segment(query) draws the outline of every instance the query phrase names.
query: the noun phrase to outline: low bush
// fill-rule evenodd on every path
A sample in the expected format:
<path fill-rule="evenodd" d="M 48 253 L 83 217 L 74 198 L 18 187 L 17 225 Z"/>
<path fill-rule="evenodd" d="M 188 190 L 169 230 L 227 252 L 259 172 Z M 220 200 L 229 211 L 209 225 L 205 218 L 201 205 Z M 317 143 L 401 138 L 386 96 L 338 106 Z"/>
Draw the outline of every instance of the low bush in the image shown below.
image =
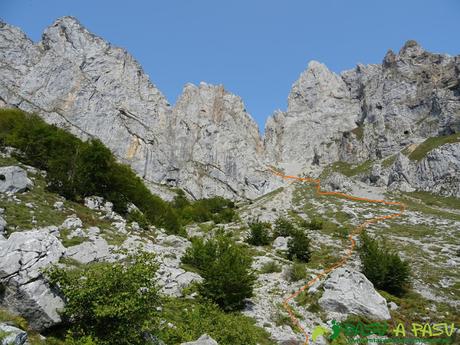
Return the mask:
<path fill-rule="evenodd" d="M 45 273 L 51 283 L 59 288 L 63 294 L 66 303 L 63 313 L 63 317 L 69 325 L 70 339 L 79 339 L 77 344 L 89 344 L 96 343 L 100 345 L 129 345 L 144 344 L 143 332 L 147 331 L 152 332 L 157 331 L 159 324 L 159 319 L 157 309 L 160 301 L 155 276 L 157 265 L 152 254 L 144 253 L 129 256 L 122 262 L 93 264 L 71 269 L 66 269 L 55 266 L 49 269 Z"/>
<path fill-rule="evenodd" d="M 304 262 L 308 262 L 310 260 L 311 256 L 310 244 L 310 240 L 308 236 L 304 231 L 298 230 L 293 233 L 288 241 L 288 249 L 287 256 L 289 260 L 296 260 Z"/>
<path fill-rule="evenodd" d="M 288 219 L 280 217 L 276 220 L 274 230 L 274 237 L 287 237 L 291 235 L 292 233 L 296 231 L 296 229 L 294 225 Z"/>
<path fill-rule="evenodd" d="M 261 266 L 260 273 L 264 274 L 277 272 L 281 272 L 281 270 L 282 270 L 280 265 L 275 262 L 277 261 L 272 261 L 265 263 L 262 267 Z"/>
<path fill-rule="evenodd" d="M 323 220 L 320 218 L 314 217 L 314 219 L 313 217 L 309 223 L 307 223 L 307 227 L 312 230 L 321 230 L 323 227 Z"/>
<path fill-rule="evenodd" d="M 254 221 L 249 224 L 250 235 L 247 240 L 247 243 L 257 246 L 261 246 L 270 244 L 272 240 L 272 237 L 270 233 L 271 228 L 271 224 L 267 222 Z"/>
<path fill-rule="evenodd" d="M 175 208 L 180 216 L 184 224 L 192 222 L 199 222 L 214 221 L 214 223 L 227 223 L 237 220 L 237 215 L 235 209 L 235 204 L 230 200 L 220 197 L 214 197 L 205 199 L 201 199 L 193 202 L 188 201 L 183 191 L 179 191 L 172 204 Z"/>
<path fill-rule="evenodd" d="M 141 229 L 146 230 L 149 228 L 149 222 L 143 213 L 137 210 L 132 210 L 134 211 L 129 212 L 127 216 L 127 220 L 129 223 L 136 222 L 139 226 Z"/>
<path fill-rule="evenodd" d="M 406 292 L 410 282 L 410 268 L 408 263 L 402 260 L 396 252 L 390 249 L 385 245 L 379 243 L 374 239 L 370 238 L 366 232 L 363 232 L 360 237 L 361 241 L 359 252 L 362 264 L 362 269 L 363 273 L 374 285 L 378 289 L 384 290 L 396 296 L 400 296 Z"/>
<path fill-rule="evenodd" d="M 290 267 L 288 272 L 288 276 L 289 280 L 293 281 L 293 282 L 305 279 L 306 277 L 306 269 L 305 264 L 301 262 L 295 261 Z"/>
<path fill-rule="evenodd" d="M 198 301 L 171 299 L 163 306 L 162 317 L 167 321 L 159 333 L 159 338 L 163 340 L 166 344 L 177 344 L 194 341 L 199 338 L 202 334 L 206 333 L 214 339 L 221 345 L 269 345 L 273 344 L 270 340 L 268 334 L 262 329 L 256 326 L 251 318 L 244 316 L 239 313 L 225 313 L 216 305 L 212 303 L 204 301 Z M 174 324 L 174 328 L 166 326 L 167 322 Z"/>

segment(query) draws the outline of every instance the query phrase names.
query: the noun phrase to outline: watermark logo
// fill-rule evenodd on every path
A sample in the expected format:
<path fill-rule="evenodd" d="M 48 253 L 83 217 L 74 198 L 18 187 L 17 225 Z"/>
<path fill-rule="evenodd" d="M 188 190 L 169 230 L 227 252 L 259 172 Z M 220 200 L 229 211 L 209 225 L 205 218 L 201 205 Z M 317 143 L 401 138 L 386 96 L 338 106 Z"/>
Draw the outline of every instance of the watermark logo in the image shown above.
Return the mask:
<path fill-rule="evenodd" d="M 333 341 L 343 336 L 349 344 L 355 343 L 410 344 L 422 343 L 427 344 L 451 344 L 456 330 L 455 324 L 446 322 L 438 323 L 429 323 L 421 324 L 416 322 L 409 324 L 399 323 L 392 327 L 386 322 L 382 322 L 364 323 L 360 321 L 354 322 L 338 322 L 334 319 L 329 322 L 331 330 L 323 326 L 318 326 L 313 330 L 312 337 L 313 343 L 321 336 L 329 341 Z"/>

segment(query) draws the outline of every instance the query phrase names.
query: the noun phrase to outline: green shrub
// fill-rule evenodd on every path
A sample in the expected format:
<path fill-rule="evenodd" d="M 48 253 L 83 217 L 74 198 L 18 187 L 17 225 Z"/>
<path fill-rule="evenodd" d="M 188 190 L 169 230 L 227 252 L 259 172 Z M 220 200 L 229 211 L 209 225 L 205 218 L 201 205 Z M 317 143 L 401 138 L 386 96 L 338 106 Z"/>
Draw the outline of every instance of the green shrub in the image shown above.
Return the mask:
<path fill-rule="evenodd" d="M 309 262 L 311 255 L 310 244 L 310 240 L 307 234 L 303 231 L 297 230 L 299 231 L 294 232 L 291 237 L 288 241 L 288 249 L 287 256 L 289 260 L 296 260 L 304 262 Z"/>
<path fill-rule="evenodd" d="M 312 230 L 321 230 L 323 227 L 323 223 L 324 223 L 322 219 L 320 218 L 314 217 L 314 219 L 313 217 L 309 223 L 307 223 L 307 227 Z"/>
<path fill-rule="evenodd" d="M 143 213 L 137 210 L 132 210 L 134 211 L 129 212 L 127 217 L 127 221 L 133 223 L 131 222 L 136 222 L 139 226 L 141 228 L 144 230 L 148 230 L 150 224 L 148 220 L 144 215 Z"/>
<path fill-rule="evenodd" d="M 266 263 L 261 267 L 260 272 L 260 273 L 264 274 L 277 272 L 281 272 L 281 266 L 276 263 L 276 261 L 271 261 Z"/>
<path fill-rule="evenodd" d="M 247 243 L 257 246 L 261 246 L 270 244 L 272 240 L 270 233 L 271 226 L 270 223 L 257 221 L 254 221 L 249 224 L 250 235 L 248 239 L 247 238 Z"/>
<path fill-rule="evenodd" d="M 405 293 L 410 282 L 410 268 L 408 263 L 402 260 L 397 253 L 380 244 L 375 240 L 369 237 L 365 231 L 360 235 L 361 243 L 359 251 L 362 264 L 363 273 L 374 285 L 378 289 L 386 291 L 394 295 L 399 296 Z"/>
<path fill-rule="evenodd" d="M 277 237 L 281 236 L 282 237 L 287 237 L 291 235 L 296 230 L 293 224 L 288 219 L 279 217 L 276 221 L 275 224 L 274 232 L 274 236 Z"/>
<path fill-rule="evenodd" d="M 177 299 L 171 299 L 164 304 L 162 318 L 174 325 L 174 327 L 163 327 L 159 333 L 159 338 L 163 340 L 166 344 L 179 344 L 185 342 L 195 341 L 204 333 L 208 334 L 221 345 L 268 345 L 273 343 L 269 339 L 269 335 L 262 329 L 256 326 L 251 318 L 244 316 L 239 313 L 224 313 L 214 304 L 204 301 L 181 300 Z"/>
<path fill-rule="evenodd" d="M 206 268 L 209 263 L 216 259 L 218 247 L 217 241 L 213 240 L 206 241 L 202 238 L 191 238 L 192 245 L 188 248 L 187 248 L 186 252 L 182 258 L 181 263 L 189 265 L 195 268 L 200 272 L 201 272 Z"/>
<path fill-rule="evenodd" d="M 141 253 L 134 255 L 128 256 L 124 262 L 94 264 L 68 270 L 54 266 L 45 273 L 52 284 L 58 286 L 64 296 L 66 304 L 62 314 L 70 326 L 70 335 L 75 339 L 90 339 L 100 345 L 129 345 L 144 344 L 142 333 L 146 331 L 154 331 L 158 329 L 158 317 L 156 308 L 159 304 L 159 299 L 155 276 L 157 265 L 152 254 Z"/>
<path fill-rule="evenodd" d="M 215 238 L 205 241 L 201 239 L 194 240 L 182 260 L 182 262 L 196 267 L 199 271 L 204 280 L 199 289 L 201 295 L 217 304 L 225 311 L 230 311 L 241 309 L 244 305 L 244 299 L 252 296 L 255 276 L 251 269 L 252 258 L 246 253 L 244 248 L 237 244 L 227 235 L 220 233 Z"/>
<path fill-rule="evenodd" d="M 199 222 L 214 221 L 214 223 L 228 223 L 236 220 L 235 204 L 230 200 L 220 197 L 214 197 L 206 199 L 201 199 L 194 202 L 191 202 L 187 200 L 183 191 L 179 191 L 173 202 L 173 205 L 181 216 L 184 224 L 192 222 Z"/>
<path fill-rule="evenodd" d="M 303 280 L 306 278 L 306 269 L 305 264 L 301 262 L 295 261 L 291 266 L 289 269 L 288 274 L 289 279 L 294 282 L 296 281 Z"/>

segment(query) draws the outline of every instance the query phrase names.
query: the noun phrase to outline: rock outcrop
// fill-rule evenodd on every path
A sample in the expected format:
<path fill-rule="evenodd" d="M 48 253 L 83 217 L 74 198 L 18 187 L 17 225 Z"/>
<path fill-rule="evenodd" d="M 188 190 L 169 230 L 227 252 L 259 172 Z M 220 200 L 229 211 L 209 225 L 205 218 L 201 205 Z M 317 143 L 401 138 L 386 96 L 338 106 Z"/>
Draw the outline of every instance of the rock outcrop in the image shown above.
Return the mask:
<path fill-rule="evenodd" d="M 43 277 L 41 270 L 51 264 L 57 263 L 64 253 L 65 249 L 57 238 L 45 231 L 38 230 L 18 232 L 12 233 L 7 240 L 0 241 L 0 283 L 4 290 L 0 295 L 0 306 L 19 314 L 27 320 L 31 328 L 39 331 L 59 323 L 61 319 L 57 311 L 65 305 L 62 300 L 50 287 Z"/>
<path fill-rule="evenodd" d="M 218 343 L 216 341 L 206 334 L 204 334 L 196 341 L 183 343 L 180 345 L 218 345 Z"/>
<path fill-rule="evenodd" d="M 110 148 L 119 160 L 132 166 L 134 170 L 148 182 L 179 186 L 196 198 L 218 195 L 234 198 L 252 198 L 270 190 L 270 175 L 260 160 L 262 153 L 262 143 L 256 124 L 246 112 L 242 101 L 219 86 L 211 86 L 203 84 L 199 86 L 187 85 L 176 106 L 172 108 L 162 94 L 150 81 L 137 62 L 125 50 L 113 46 L 86 30 L 74 17 L 63 17 L 46 29 L 40 42 L 34 44 L 20 30 L 5 23 L 0 23 L 0 99 L 4 104 L 37 113 L 48 122 L 67 129 L 82 138 L 97 138 Z"/>
<path fill-rule="evenodd" d="M 10 192 L 11 193 L 16 193 L 25 191 L 33 186 L 32 182 L 27 176 L 27 172 L 23 169 L 17 166 L 7 166 L 5 167 L 0 167 L 0 193 Z"/>
<path fill-rule="evenodd" d="M 338 268 L 331 273 L 324 284 L 324 292 L 322 296 L 319 300 L 319 305 L 332 316 L 339 319 L 343 316 L 347 316 L 351 314 L 365 317 L 376 320 L 385 320 L 391 318 L 387 305 L 386 300 L 379 294 L 375 290 L 372 283 L 361 273 L 348 268 Z"/>
<path fill-rule="evenodd" d="M 3 335 L 0 339 L 0 344 L 3 345 L 23 345 L 27 343 L 28 337 L 27 333 L 24 331 L 16 327 L 7 324 L 1 323 L 0 324 L 0 334 L 4 334 Z"/>
<path fill-rule="evenodd" d="M 259 134 L 258 127 L 247 112 L 240 98 L 228 92 L 221 86 L 187 84 L 173 108 L 137 63 L 125 50 L 113 46 L 86 30 L 74 17 L 62 17 L 46 29 L 39 43 L 32 42 L 19 29 L 0 22 L 0 104 L 37 113 L 48 122 L 67 129 L 82 138 L 97 138 L 110 148 L 120 161 L 130 164 L 154 192 L 169 200 L 173 195 L 165 186 L 182 187 L 193 199 L 218 195 L 235 199 L 257 197 L 278 187 L 280 181 L 267 172 L 266 165 L 276 165 L 291 174 L 319 175 L 325 166 L 337 161 L 353 164 L 382 160 L 430 137 L 448 135 L 460 132 L 460 57 L 427 52 L 414 41 L 408 41 L 397 55 L 389 50 L 381 64 L 359 65 L 354 69 L 336 75 L 320 62 L 312 61 L 294 84 L 288 98 L 287 111 L 278 111 L 266 122 L 264 139 Z M 423 177 L 421 183 L 409 181 L 407 187 L 451 194 L 455 178 L 436 186 L 437 176 Z M 452 152 L 436 156 L 437 166 L 449 164 L 444 161 L 459 156 Z M 434 169 L 430 164 L 416 169 Z M 380 181 L 385 186 L 392 181 Z"/>

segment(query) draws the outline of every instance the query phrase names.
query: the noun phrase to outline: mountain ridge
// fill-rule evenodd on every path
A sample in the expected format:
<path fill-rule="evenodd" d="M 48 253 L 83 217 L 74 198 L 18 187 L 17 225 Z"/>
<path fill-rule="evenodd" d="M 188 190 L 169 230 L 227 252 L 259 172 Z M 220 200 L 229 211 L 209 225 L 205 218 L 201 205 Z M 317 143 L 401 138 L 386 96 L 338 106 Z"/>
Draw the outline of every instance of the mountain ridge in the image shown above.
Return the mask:
<path fill-rule="evenodd" d="M 293 85 L 288 97 L 288 109 L 275 111 L 266 121 L 264 134 L 246 109 L 242 98 L 229 92 L 221 85 L 186 83 L 175 105 L 171 104 L 145 73 L 140 65 L 125 49 L 116 47 L 90 32 L 74 17 L 62 17 L 45 29 L 41 41 L 34 43 L 19 29 L 2 22 L 0 43 L 4 48 L 0 57 L 0 71 L 4 77 L 0 84 L 0 98 L 4 106 L 11 106 L 38 113 L 48 122 L 66 128 L 81 137 L 96 137 L 106 144 L 122 162 L 127 163 L 155 189 L 163 185 L 182 188 L 194 199 L 216 195 L 234 198 L 253 199 L 278 187 L 279 183 L 265 170 L 267 165 L 275 165 L 295 174 L 303 173 L 317 175 L 330 164 L 341 161 L 351 164 L 359 164 L 367 160 L 382 160 L 399 153 L 406 147 L 419 143 L 429 137 L 457 133 L 460 129 L 460 99 L 458 91 L 459 57 L 428 53 L 414 41 L 407 41 L 398 54 L 388 51 L 381 64 L 360 65 L 337 75 L 320 62 L 311 61 Z M 409 185 L 415 189 L 418 182 L 411 181 Z"/>

